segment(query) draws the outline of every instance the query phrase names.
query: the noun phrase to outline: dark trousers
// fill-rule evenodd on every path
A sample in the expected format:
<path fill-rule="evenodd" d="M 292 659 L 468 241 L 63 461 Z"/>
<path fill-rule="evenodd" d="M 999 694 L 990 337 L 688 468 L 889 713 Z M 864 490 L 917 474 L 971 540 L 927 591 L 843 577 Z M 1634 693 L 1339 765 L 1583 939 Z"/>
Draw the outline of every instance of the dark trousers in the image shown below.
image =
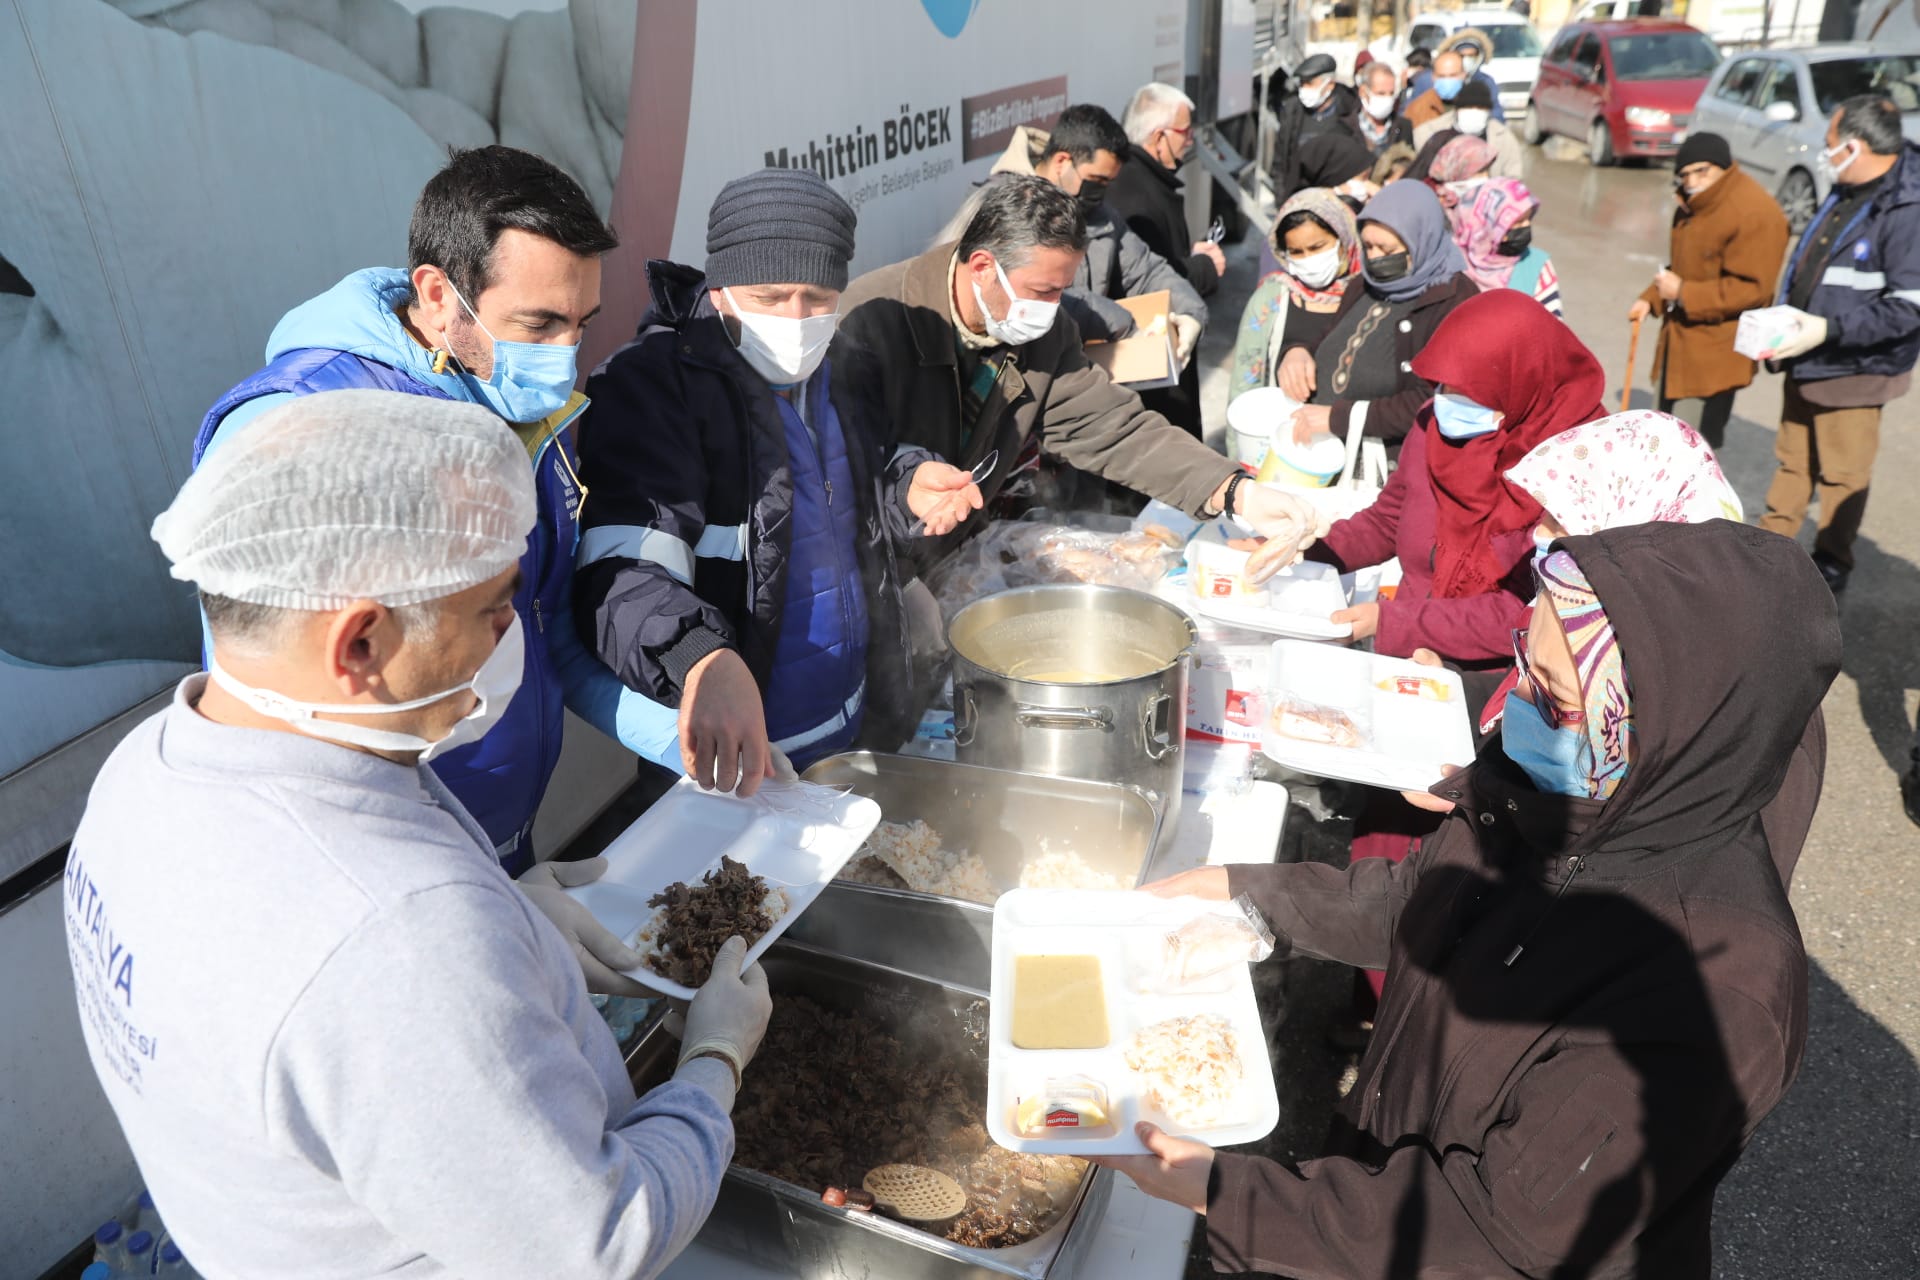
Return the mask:
<path fill-rule="evenodd" d="M 1693 426 L 1716 453 L 1723 449 L 1736 391 L 1730 389 L 1709 397 L 1676 399 L 1668 397 L 1663 386 L 1658 402 L 1658 410 L 1680 418 Z"/>

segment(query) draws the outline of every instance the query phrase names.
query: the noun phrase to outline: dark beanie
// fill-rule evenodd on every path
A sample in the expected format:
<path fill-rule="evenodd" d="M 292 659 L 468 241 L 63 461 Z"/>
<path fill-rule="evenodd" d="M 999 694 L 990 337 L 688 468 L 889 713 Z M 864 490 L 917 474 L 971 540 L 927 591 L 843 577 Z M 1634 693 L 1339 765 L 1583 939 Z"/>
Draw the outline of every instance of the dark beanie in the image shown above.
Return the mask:
<path fill-rule="evenodd" d="M 1476 78 L 1469 80 L 1461 87 L 1448 105 L 1455 109 L 1465 107 L 1491 109 L 1493 105 L 1492 91 L 1485 81 Z"/>
<path fill-rule="evenodd" d="M 705 284 L 711 288 L 776 283 L 806 284 L 837 290 L 846 288 L 855 242 L 856 215 L 846 201 L 812 170 L 771 168 L 726 183 L 710 208 L 706 245 Z"/>
<path fill-rule="evenodd" d="M 1732 160 L 1729 144 L 1722 136 L 1708 132 L 1691 134 L 1681 145 L 1675 157 L 1674 168 L 1676 172 L 1690 165 L 1705 162 L 1723 169 L 1731 168 Z"/>
<path fill-rule="evenodd" d="M 1314 53 L 1299 64 L 1294 73 L 1295 81 L 1303 83 L 1335 72 L 1338 66 L 1332 56 L 1324 53 Z"/>

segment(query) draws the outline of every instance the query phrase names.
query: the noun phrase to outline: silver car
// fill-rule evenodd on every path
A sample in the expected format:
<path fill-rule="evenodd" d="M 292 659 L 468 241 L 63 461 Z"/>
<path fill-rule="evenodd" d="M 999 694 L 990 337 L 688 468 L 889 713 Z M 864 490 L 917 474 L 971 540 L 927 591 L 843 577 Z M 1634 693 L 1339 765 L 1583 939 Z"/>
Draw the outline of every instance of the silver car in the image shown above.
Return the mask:
<path fill-rule="evenodd" d="M 1903 111 L 1903 131 L 1910 140 L 1920 141 L 1920 51 L 1898 52 L 1861 43 L 1773 49 L 1735 54 L 1719 65 L 1699 99 L 1691 126 L 1692 132 L 1712 132 L 1727 139 L 1733 158 L 1776 195 L 1795 233 L 1802 231 L 1830 188 L 1830 181 L 1818 164 L 1831 114 L 1843 100 L 1856 94 L 1878 91 L 1889 94 Z"/>

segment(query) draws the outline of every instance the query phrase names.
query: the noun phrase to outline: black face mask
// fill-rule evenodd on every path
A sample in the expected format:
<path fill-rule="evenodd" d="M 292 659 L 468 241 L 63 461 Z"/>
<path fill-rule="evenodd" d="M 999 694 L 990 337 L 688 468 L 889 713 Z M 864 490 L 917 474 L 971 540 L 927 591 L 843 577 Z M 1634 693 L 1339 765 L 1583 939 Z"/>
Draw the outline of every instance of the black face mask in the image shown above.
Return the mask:
<path fill-rule="evenodd" d="M 1513 228 L 1504 236 L 1498 247 L 1498 251 L 1503 255 L 1517 257 L 1525 253 L 1531 244 L 1531 225 Z"/>
<path fill-rule="evenodd" d="M 1366 264 L 1367 273 L 1375 282 L 1388 283 L 1401 279 L 1411 271 L 1411 260 L 1409 252 L 1403 251 L 1369 259 Z"/>
<path fill-rule="evenodd" d="M 1083 179 L 1081 187 L 1075 198 L 1084 219 L 1091 219 L 1099 208 L 1104 203 L 1108 188 L 1108 179 Z"/>

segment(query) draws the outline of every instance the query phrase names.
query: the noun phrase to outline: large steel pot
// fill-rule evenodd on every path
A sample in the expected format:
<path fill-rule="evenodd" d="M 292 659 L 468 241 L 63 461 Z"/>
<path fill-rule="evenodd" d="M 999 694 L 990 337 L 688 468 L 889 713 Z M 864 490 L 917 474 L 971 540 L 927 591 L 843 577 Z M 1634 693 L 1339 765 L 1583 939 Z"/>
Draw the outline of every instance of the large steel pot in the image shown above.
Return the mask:
<path fill-rule="evenodd" d="M 1179 609 L 1147 593 L 1108 586 L 1069 584 L 1024 587 L 992 595 L 960 609 L 949 626 L 949 644 L 954 657 L 955 741 L 959 761 L 1012 770 L 1132 785 L 1149 794 L 1162 814 L 1161 832 L 1172 832 L 1181 797 L 1189 654 L 1197 638 L 1194 623 Z"/>

